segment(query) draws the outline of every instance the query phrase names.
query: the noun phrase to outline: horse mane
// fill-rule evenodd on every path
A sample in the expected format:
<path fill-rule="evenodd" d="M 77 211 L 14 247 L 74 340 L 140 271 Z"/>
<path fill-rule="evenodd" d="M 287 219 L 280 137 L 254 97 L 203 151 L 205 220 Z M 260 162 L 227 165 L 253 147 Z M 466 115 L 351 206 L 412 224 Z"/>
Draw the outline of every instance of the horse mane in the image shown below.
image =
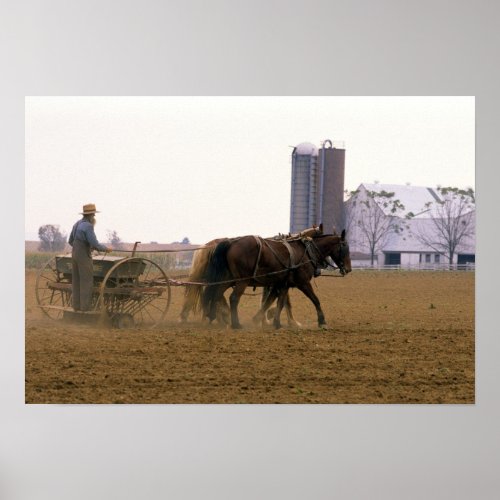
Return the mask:
<path fill-rule="evenodd" d="M 335 234 L 322 234 L 320 235 L 313 235 L 312 238 L 314 239 L 318 239 L 331 236 L 341 238 L 341 235 Z"/>
<path fill-rule="evenodd" d="M 337 233 L 336 229 L 334 228 L 332 233 L 324 234 L 324 233 L 317 235 L 319 234 L 313 234 L 312 237 L 314 239 L 320 239 L 318 238 L 329 236 L 338 237 L 341 241 L 346 239 L 346 231 L 344 228 L 341 233 Z"/>

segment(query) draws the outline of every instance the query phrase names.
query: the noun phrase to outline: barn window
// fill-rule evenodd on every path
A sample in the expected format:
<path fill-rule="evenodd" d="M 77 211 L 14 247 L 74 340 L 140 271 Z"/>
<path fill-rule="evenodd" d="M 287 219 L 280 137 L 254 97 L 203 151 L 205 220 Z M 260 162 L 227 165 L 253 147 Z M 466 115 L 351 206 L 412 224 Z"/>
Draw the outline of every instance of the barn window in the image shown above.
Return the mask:
<path fill-rule="evenodd" d="M 434 257 L 434 261 L 435 263 L 439 263 L 440 261 L 440 256 L 439 254 L 435 254 Z"/>
<path fill-rule="evenodd" d="M 431 255 L 429 254 L 425 254 L 425 261 L 426 263 L 430 263 L 431 261 Z"/>

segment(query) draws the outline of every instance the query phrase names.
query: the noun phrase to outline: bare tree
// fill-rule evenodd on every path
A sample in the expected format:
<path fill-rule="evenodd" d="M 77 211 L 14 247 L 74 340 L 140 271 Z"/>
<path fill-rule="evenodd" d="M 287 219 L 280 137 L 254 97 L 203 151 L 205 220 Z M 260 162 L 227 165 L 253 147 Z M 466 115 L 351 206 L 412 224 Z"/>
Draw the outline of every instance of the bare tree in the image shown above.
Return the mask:
<path fill-rule="evenodd" d="M 41 242 L 39 246 L 39 250 L 44 251 L 51 252 L 55 252 L 64 250 L 66 243 L 67 238 L 65 234 L 60 231 L 60 226 L 58 225 L 47 224 L 40 227 L 38 231 L 38 235 Z"/>
<path fill-rule="evenodd" d="M 122 249 L 122 241 L 118 235 L 117 231 L 115 230 L 108 230 L 107 233 L 107 238 L 108 242 L 112 247 L 113 249 L 118 250 Z"/>
<path fill-rule="evenodd" d="M 430 216 L 426 219 L 416 219 L 414 234 L 419 241 L 447 258 L 450 264 L 453 262 L 453 257 L 459 247 L 475 236 L 475 195 L 473 189 L 469 188 L 465 190 L 454 187 L 438 187 L 437 190 L 440 195 L 441 199 L 434 202 L 429 202 L 423 207 L 423 211 L 427 211 Z M 411 218 L 415 214 L 409 213 L 407 217 Z"/>
<path fill-rule="evenodd" d="M 405 208 L 401 201 L 394 198 L 395 193 L 383 190 L 379 191 L 373 191 L 365 189 L 352 192 L 346 207 L 346 224 L 355 229 L 358 234 L 356 242 L 367 250 L 370 255 L 371 261 L 371 265 L 373 266 L 376 254 L 385 244 L 390 234 L 402 232 L 407 227 L 407 223 L 403 217 Z"/>

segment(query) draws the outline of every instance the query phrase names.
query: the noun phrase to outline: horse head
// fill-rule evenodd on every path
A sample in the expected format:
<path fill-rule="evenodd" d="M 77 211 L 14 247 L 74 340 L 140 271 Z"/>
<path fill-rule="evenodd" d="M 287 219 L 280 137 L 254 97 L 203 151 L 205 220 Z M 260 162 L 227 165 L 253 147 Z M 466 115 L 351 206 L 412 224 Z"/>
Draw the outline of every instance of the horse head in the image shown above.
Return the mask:
<path fill-rule="evenodd" d="M 347 274 L 352 271 L 350 255 L 348 242 L 345 237 L 346 233 L 345 228 L 340 235 L 333 235 L 335 240 L 328 255 L 332 259 L 339 269 L 342 276 Z"/>

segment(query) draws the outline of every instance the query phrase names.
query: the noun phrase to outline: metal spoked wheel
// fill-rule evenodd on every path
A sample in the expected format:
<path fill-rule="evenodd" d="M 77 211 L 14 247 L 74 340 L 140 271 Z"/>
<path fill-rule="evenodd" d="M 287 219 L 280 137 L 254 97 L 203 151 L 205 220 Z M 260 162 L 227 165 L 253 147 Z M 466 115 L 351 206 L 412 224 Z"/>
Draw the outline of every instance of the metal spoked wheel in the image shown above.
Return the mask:
<path fill-rule="evenodd" d="M 137 257 L 130 257 L 117 262 L 107 273 L 100 287 L 99 299 L 97 308 L 110 317 L 113 324 L 118 327 L 128 327 L 138 324 L 145 324 L 155 326 L 159 325 L 164 319 L 171 302 L 171 291 L 169 281 L 167 276 L 160 266 L 151 260 Z"/>
<path fill-rule="evenodd" d="M 56 263 L 56 257 L 53 257 L 40 271 L 37 276 L 35 288 L 36 299 L 44 314 L 51 319 L 60 319 L 63 315 L 64 308 L 71 307 L 72 303 L 72 291 L 71 280 L 68 276 L 61 273 L 57 270 Z"/>

